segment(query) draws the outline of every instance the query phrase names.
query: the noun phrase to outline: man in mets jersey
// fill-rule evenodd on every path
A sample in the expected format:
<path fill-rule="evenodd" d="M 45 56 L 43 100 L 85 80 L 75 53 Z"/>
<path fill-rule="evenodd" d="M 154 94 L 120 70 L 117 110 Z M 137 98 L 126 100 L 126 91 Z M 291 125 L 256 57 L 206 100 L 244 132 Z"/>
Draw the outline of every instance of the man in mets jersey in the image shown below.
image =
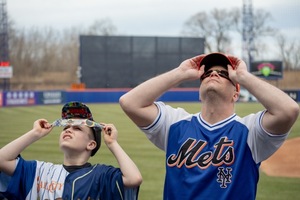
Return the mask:
<path fill-rule="evenodd" d="M 120 98 L 120 104 L 125 112 L 156 146 L 166 152 L 166 172 L 164 188 L 164 196 L 165 200 L 232 199 L 255 199 L 259 174 L 259 167 L 261 162 L 269 157 L 282 145 L 299 114 L 299 107 L 297 103 L 281 90 L 271 85 L 248 72 L 245 62 L 238 58 L 220 53 L 213 53 L 206 55 L 200 55 L 184 61 L 176 68 L 148 80 L 134 88 Z M 201 103 L 201 111 L 194 114 L 190 114 L 182 108 L 174 108 L 158 100 L 160 96 L 170 89 L 186 81 L 200 79 L 199 96 Z M 236 115 L 234 107 L 239 97 L 240 85 L 246 89 L 257 98 L 264 108 L 262 111 L 241 117 Z"/>
<path fill-rule="evenodd" d="M 113 124 L 99 124 L 95 122 L 89 108 L 84 104 L 80 102 L 69 102 L 62 107 L 62 118 L 51 124 L 45 119 L 36 120 L 33 125 L 33 129 L 23 135 L 0 149 L 0 171 L 12 177 L 3 195 L 8 199 L 25 199 L 29 200 L 38 199 L 77 199 L 103 199 L 107 200 L 112 199 L 130 199 L 134 200 L 138 198 L 138 191 L 142 178 L 138 168 L 117 142 L 117 130 Z M 49 134 L 55 125 L 64 127 L 59 138 L 59 144 L 60 148 L 64 153 L 64 159 L 63 164 L 55 164 L 48 162 L 33 160 L 26 160 L 21 157 L 15 158 L 27 147 L 31 144 Z M 88 162 L 89 158 L 95 155 L 101 144 L 101 132 L 102 130 L 105 143 L 115 157 L 119 164 L 120 168 L 116 168 L 112 166 L 103 164 L 97 164 L 93 165 Z"/>

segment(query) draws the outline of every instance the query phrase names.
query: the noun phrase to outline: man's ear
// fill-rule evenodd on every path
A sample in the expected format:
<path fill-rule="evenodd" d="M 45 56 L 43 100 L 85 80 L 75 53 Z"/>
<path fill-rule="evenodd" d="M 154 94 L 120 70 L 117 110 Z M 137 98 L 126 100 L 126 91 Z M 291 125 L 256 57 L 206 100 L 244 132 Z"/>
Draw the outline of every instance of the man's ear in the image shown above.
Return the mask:
<path fill-rule="evenodd" d="M 239 98 L 239 94 L 241 94 L 237 91 L 236 90 L 233 96 L 234 103 L 235 102 L 237 102 Z"/>

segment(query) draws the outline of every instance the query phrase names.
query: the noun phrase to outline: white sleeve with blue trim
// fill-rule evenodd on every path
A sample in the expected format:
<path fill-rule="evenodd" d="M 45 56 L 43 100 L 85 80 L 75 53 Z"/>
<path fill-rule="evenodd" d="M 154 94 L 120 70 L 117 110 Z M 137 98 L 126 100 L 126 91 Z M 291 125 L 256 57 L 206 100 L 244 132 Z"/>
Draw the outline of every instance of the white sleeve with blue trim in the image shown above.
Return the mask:
<path fill-rule="evenodd" d="M 157 117 L 154 121 L 153 123 L 146 127 L 141 127 L 141 130 L 145 133 L 149 140 L 159 148 L 162 150 L 166 150 L 167 146 L 167 140 L 170 126 L 165 126 L 165 123 L 169 125 L 181 120 L 186 117 L 190 116 L 192 115 L 187 112 L 181 108 L 174 108 L 161 102 L 154 102 L 157 107 L 159 112 Z"/>
<path fill-rule="evenodd" d="M 251 114 L 243 118 L 240 118 L 240 121 L 248 127 L 249 131 L 249 133 L 247 141 L 248 145 L 251 150 L 253 158 L 256 163 L 260 163 L 268 158 L 281 146 L 288 136 L 289 132 L 288 133 L 284 133 L 281 135 L 274 135 L 270 133 L 267 132 L 262 126 L 262 118 L 266 111 L 261 111 L 255 114 Z"/>

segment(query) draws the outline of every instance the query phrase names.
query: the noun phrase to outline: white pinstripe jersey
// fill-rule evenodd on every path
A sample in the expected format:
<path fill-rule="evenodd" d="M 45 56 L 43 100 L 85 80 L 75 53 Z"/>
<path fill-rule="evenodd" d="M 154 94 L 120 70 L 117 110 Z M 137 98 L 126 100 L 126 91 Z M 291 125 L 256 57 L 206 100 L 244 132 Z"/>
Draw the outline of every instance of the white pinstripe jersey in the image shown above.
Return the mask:
<path fill-rule="evenodd" d="M 12 176 L 5 195 L 11 199 L 27 199 L 25 200 L 42 199 L 44 200 L 49 199 L 53 200 L 56 199 L 69 199 L 67 200 L 78 199 L 122 199 L 135 200 L 138 196 L 138 191 L 139 187 L 135 188 L 125 188 L 123 185 L 121 169 L 111 166 L 98 164 L 83 168 L 69 173 L 62 165 L 39 161 L 26 161 L 21 157 L 20 157 L 15 171 L 13 176 Z"/>

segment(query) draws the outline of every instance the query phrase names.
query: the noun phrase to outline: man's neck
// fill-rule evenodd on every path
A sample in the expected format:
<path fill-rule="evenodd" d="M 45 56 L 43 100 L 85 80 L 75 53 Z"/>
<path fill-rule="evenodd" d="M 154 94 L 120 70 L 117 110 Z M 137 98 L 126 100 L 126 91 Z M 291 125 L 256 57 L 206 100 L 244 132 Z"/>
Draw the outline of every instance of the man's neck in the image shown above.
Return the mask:
<path fill-rule="evenodd" d="M 201 111 L 201 115 L 204 120 L 210 124 L 214 124 L 219 122 L 230 117 L 233 113 L 234 115 L 234 105 L 230 104 L 226 104 L 223 102 L 218 103 L 220 104 L 203 103 L 202 109 Z"/>

